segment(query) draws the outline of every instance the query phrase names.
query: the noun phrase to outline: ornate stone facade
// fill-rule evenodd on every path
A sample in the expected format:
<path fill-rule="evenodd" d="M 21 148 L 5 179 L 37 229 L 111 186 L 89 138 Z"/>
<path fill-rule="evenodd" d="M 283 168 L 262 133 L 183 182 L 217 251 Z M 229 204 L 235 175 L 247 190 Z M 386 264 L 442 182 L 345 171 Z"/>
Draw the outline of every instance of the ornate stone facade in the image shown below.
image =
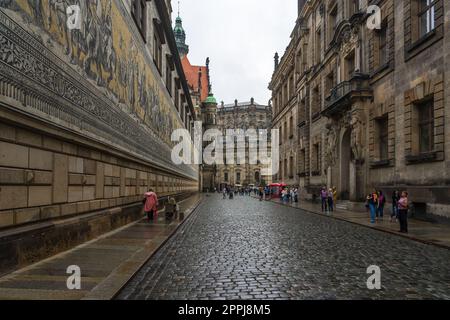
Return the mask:
<path fill-rule="evenodd" d="M 272 111 L 270 106 L 261 105 L 255 102 L 253 98 L 248 102 L 244 102 L 240 103 L 236 100 L 234 104 L 221 104 L 218 109 L 217 114 L 217 121 L 218 129 L 225 134 L 227 129 L 241 129 L 245 130 L 250 129 L 266 129 L 270 131 L 272 119 Z M 237 144 L 234 153 L 235 164 L 228 163 L 217 166 L 217 188 L 221 189 L 226 186 L 234 186 L 239 185 L 244 186 L 251 185 L 258 186 L 263 183 L 270 184 L 272 181 L 272 176 L 262 174 L 262 168 L 268 167 L 260 163 L 250 164 L 249 158 L 250 150 L 257 154 L 257 149 L 251 150 L 251 144 L 247 141 L 245 145 L 245 150 L 240 150 Z M 246 164 L 237 164 L 237 155 L 239 151 L 246 155 Z M 270 138 L 267 147 L 269 155 L 271 151 Z"/>
<path fill-rule="evenodd" d="M 304 198 L 309 198 L 323 186 L 336 186 L 341 200 L 361 201 L 374 188 L 385 191 L 389 198 L 394 189 L 409 190 L 414 215 L 432 218 L 439 216 L 450 217 L 450 161 L 450 137 L 449 58 L 445 53 L 450 47 L 449 35 L 444 26 L 449 23 L 449 7 L 443 0 L 437 0 L 426 6 L 426 1 L 411 0 L 393 1 L 314 0 L 310 1 L 299 1 L 299 16 L 288 47 L 280 62 L 276 57 L 275 70 L 270 86 L 273 92 L 274 128 L 283 127 L 287 115 L 296 113 L 297 143 L 296 177 L 289 183 L 301 185 Z M 381 10 L 381 28 L 372 29 L 367 26 L 371 15 L 366 12 L 369 5 L 377 5 Z"/>

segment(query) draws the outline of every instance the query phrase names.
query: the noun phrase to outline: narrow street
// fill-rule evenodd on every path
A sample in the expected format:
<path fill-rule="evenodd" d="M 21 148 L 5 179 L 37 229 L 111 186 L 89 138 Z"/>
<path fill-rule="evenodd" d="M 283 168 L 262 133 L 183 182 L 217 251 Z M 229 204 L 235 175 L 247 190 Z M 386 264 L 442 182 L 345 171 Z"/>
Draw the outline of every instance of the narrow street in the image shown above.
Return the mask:
<path fill-rule="evenodd" d="M 189 219 L 177 232 L 146 264 L 119 294 L 117 299 L 437 299 L 450 299 L 450 251 L 364 227 L 268 202 L 260 202 L 254 198 L 237 196 L 234 200 L 223 200 L 221 195 L 212 195 L 206 198 Z M 381 269 L 382 290 L 368 290 L 366 284 L 369 275 L 365 272 L 370 265 L 378 265 Z"/>

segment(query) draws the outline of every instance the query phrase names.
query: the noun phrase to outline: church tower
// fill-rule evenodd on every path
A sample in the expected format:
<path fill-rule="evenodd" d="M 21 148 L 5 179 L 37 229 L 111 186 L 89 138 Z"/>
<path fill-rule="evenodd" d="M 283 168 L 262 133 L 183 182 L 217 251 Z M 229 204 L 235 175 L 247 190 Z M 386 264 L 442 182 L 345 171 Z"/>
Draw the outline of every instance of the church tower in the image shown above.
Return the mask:
<path fill-rule="evenodd" d="M 189 52 L 189 47 L 186 43 L 186 34 L 182 24 L 182 20 L 178 13 L 175 24 L 174 31 L 174 32 L 176 43 L 180 56 L 181 59 L 186 56 Z"/>

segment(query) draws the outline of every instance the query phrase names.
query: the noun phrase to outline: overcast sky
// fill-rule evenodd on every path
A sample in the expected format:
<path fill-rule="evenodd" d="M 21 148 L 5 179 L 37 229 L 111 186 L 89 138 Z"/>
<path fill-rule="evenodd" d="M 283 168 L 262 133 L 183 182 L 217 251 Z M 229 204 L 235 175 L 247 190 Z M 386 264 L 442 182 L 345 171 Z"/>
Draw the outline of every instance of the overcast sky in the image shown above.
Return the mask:
<path fill-rule="evenodd" d="M 191 63 L 195 65 L 204 65 L 206 58 L 210 57 L 210 62 L 212 90 L 218 102 L 233 103 L 235 99 L 242 101 L 249 101 L 252 96 L 259 104 L 266 104 L 270 98 L 270 93 L 267 88 L 274 68 L 273 55 L 277 50 L 281 57 L 290 41 L 290 34 L 294 27 L 297 14 L 297 1 L 291 0 L 180 0 L 180 13 L 187 36 L 186 41 L 190 49 L 188 57 Z M 174 22 L 177 15 L 178 0 L 172 0 Z"/>

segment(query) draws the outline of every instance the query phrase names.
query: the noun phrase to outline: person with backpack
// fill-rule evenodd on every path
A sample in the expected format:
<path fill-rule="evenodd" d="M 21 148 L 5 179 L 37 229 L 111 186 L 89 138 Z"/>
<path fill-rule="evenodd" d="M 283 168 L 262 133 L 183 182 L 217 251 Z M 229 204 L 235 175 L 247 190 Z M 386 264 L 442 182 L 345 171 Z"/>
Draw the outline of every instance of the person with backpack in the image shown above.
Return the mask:
<path fill-rule="evenodd" d="M 378 193 L 378 200 L 377 215 L 382 221 L 384 213 L 384 208 L 386 201 L 385 197 L 382 191 L 380 190 Z"/>
<path fill-rule="evenodd" d="M 157 211 L 158 199 L 156 193 L 152 190 L 154 189 L 149 189 L 149 191 L 148 192 L 144 194 L 144 201 L 143 199 L 144 207 L 144 211 L 147 216 L 149 222 L 154 220 L 154 218 L 157 218 Z"/>

